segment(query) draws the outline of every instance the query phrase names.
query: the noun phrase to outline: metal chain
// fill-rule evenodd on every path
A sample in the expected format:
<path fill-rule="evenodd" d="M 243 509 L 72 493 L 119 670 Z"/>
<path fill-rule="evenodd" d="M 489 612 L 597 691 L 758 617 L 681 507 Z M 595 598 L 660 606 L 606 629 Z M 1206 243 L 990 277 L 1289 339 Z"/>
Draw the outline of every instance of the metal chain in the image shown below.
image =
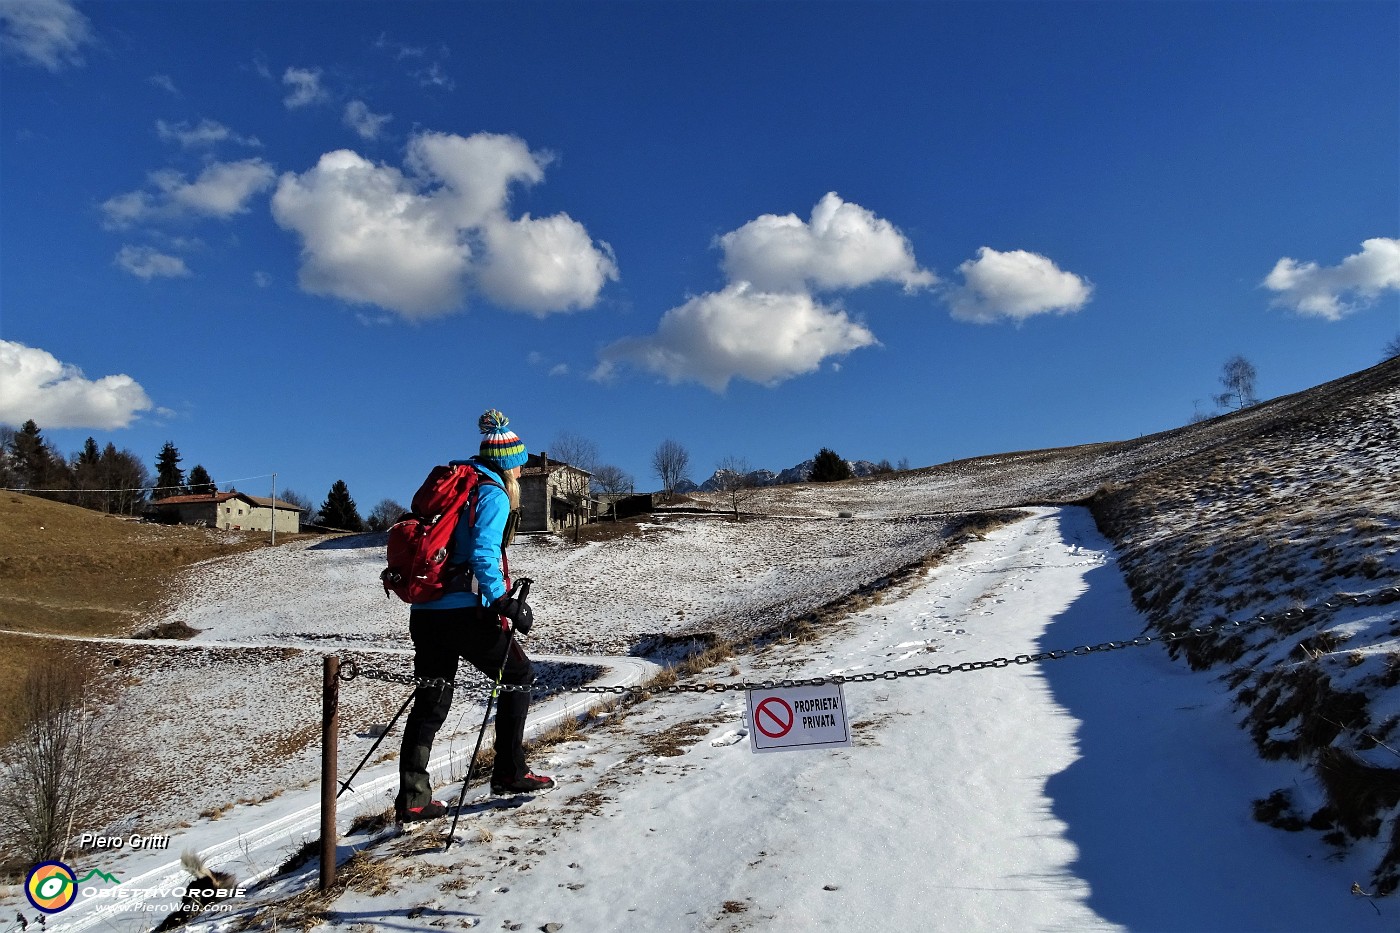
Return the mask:
<path fill-rule="evenodd" d="M 1319 611 L 1400 601 L 1400 586 L 1381 589 L 1370 595 L 1339 594 L 1330 601 L 1309 607 L 1302 607 L 1244 620 L 1226 620 L 1206 626 L 1158 635 L 1141 635 L 1135 638 L 1012 657 L 878 672 L 758 682 L 678 684 L 652 688 L 633 686 L 581 686 L 560 688 L 551 692 L 591 694 L 624 694 L 643 691 L 658 693 L 695 693 L 769 690 L 779 688 L 867 682 L 968 672 L 1029 664 L 1159 643 L 1169 644 L 1188 639 L 1302 618 Z M 360 669 L 352 660 L 341 667 L 341 679 L 349 681 L 359 677 L 427 688 L 493 686 L 501 692 L 534 692 L 533 685 L 494 684 L 483 680 L 463 682 L 439 678 L 422 678 L 375 669 Z"/>

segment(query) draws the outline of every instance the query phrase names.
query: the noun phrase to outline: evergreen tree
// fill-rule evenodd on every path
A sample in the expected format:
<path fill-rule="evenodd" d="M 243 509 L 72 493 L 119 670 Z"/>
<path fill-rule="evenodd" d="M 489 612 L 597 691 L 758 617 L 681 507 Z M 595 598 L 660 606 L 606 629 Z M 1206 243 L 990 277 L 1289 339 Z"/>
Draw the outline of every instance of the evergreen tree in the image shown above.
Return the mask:
<path fill-rule="evenodd" d="M 73 459 L 71 466 L 73 478 L 74 504 L 91 509 L 102 509 L 104 505 L 104 493 L 100 492 L 103 487 L 100 467 L 101 455 L 94 437 L 89 437 L 86 441 L 84 447 Z"/>
<path fill-rule="evenodd" d="M 118 451 L 110 441 L 103 450 L 100 459 L 101 488 L 110 490 L 104 494 L 106 511 L 119 514 L 135 514 L 147 499 L 147 489 L 151 484 L 150 472 L 139 457 L 129 450 Z"/>
<path fill-rule="evenodd" d="M 17 486 L 32 490 L 49 490 L 39 494 L 46 498 L 63 499 L 67 497 L 66 490 L 71 486 L 67 462 L 43 437 L 37 424 L 31 419 L 25 422 L 11 441 L 11 463 Z"/>
<path fill-rule="evenodd" d="M 829 482 L 850 479 L 853 474 L 848 464 L 834 451 L 824 446 L 815 457 L 810 479 L 814 482 Z"/>
<path fill-rule="evenodd" d="M 216 485 L 207 471 L 202 465 L 197 464 L 190 470 L 188 483 L 190 494 L 211 495 L 217 492 Z"/>
<path fill-rule="evenodd" d="M 156 462 L 156 488 L 152 494 L 152 499 L 162 499 L 186 493 L 184 470 L 178 466 L 182 459 L 173 442 L 167 441 L 158 454 Z"/>
<path fill-rule="evenodd" d="M 78 466 L 96 466 L 100 460 L 100 452 L 94 438 L 90 436 L 86 441 L 83 450 L 78 454 L 76 459 Z"/>
<path fill-rule="evenodd" d="M 356 504 L 349 494 L 347 484 L 342 480 L 337 480 L 331 488 L 325 501 L 321 507 L 320 513 L 321 523 L 332 528 L 353 532 L 360 532 L 364 530 L 364 524 L 358 512 Z"/>

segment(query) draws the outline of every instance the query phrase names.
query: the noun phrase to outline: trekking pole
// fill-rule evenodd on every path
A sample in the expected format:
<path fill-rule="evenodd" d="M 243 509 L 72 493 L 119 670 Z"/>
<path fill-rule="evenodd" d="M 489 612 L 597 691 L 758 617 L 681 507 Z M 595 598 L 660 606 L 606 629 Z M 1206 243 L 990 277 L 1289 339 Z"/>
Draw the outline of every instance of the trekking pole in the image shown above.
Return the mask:
<path fill-rule="evenodd" d="M 384 739 L 391 733 L 394 726 L 416 696 L 418 688 L 416 686 L 370 749 L 348 778 L 344 781 L 336 795 L 337 798 L 347 790 L 352 789 L 351 785 L 354 779 L 367 763 Z"/>
<path fill-rule="evenodd" d="M 459 797 L 445 845 L 444 852 L 448 851 L 455 837 L 455 831 L 468 787 L 471 781 L 477 757 L 484 737 L 484 733 L 491 714 L 493 703 L 499 693 L 506 663 L 514 646 L 514 621 L 507 628 L 508 638 L 506 647 L 492 691 L 488 697 L 486 711 Z M 519 599 L 523 601 L 528 595 L 533 580 L 527 578 L 521 578 L 512 589 L 509 595 L 514 596 L 516 592 L 520 593 Z"/>

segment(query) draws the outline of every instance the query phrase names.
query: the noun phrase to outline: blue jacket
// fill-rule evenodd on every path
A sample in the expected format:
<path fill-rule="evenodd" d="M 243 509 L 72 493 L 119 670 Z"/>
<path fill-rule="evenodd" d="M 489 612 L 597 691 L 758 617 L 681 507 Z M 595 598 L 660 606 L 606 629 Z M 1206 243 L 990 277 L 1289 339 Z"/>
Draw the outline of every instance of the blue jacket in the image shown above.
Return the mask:
<path fill-rule="evenodd" d="M 466 562 L 475 578 L 478 593 L 468 590 L 449 592 L 436 601 L 414 605 L 414 610 L 431 610 L 489 606 L 507 591 L 503 570 L 503 542 L 511 509 L 508 496 L 501 486 L 501 475 L 481 460 L 474 458 L 468 461 L 456 460 L 451 465 L 469 463 L 483 478 L 477 489 L 476 519 L 473 523 L 465 514 L 453 530 L 451 567 Z"/>

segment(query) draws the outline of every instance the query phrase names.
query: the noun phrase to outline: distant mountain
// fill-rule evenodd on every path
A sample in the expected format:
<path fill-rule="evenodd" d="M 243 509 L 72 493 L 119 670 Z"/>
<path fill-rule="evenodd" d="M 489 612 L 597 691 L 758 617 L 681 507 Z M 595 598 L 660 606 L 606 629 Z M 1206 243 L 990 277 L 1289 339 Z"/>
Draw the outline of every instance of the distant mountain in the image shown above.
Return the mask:
<path fill-rule="evenodd" d="M 799 464 L 776 473 L 766 469 L 754 470 L 747 475 L 755 486 L 768 486 L 789 484 L 809 481 L 814 464 L 814 459 L 809 459 Z M 689 489 L 677 489 L 687 493 L 691 491 L 712 492 L 723 490 L 727 477 L 734 475 L 732 471 L 724 470 L 716 470 L 711 476 L 697 486 L 686 481 Z M 879 468 L 877 464 L 867 460 L 845 461 L 855 477 L 865 477 L 875 474 Z"/>

